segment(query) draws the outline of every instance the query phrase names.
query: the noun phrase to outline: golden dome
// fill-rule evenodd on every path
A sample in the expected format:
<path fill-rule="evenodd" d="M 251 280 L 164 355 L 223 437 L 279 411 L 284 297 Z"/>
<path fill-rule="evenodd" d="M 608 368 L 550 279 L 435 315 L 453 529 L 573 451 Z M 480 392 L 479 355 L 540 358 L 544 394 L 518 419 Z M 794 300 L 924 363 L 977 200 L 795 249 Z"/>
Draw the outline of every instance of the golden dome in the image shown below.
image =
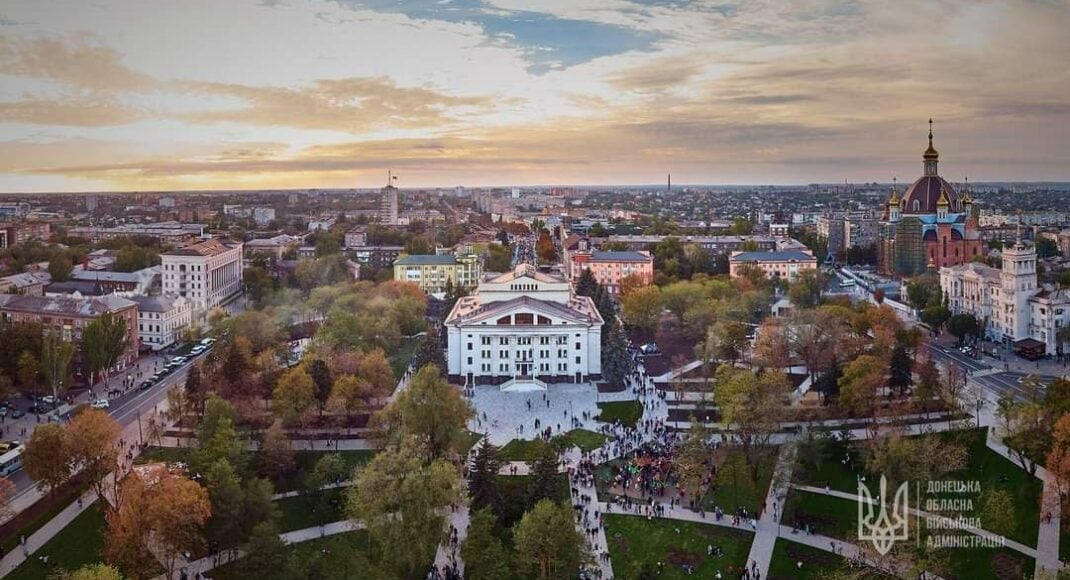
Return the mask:
<path fill-rule="evenodd" d="M 940 196 L 937 202 L 937 207 L 946 207 L 950 206 L 950 200 L 947 194 L 946 188 L 941 188 Z"/>
<path fill-rule="evenodd" d="M 928 147 L 923 155 L 923 159 L 928 160 L 938 160 L 939 154 L 933 145 L 933 134 L 932 129 L 933 121 L 930 117 L 929 122 Z"/>

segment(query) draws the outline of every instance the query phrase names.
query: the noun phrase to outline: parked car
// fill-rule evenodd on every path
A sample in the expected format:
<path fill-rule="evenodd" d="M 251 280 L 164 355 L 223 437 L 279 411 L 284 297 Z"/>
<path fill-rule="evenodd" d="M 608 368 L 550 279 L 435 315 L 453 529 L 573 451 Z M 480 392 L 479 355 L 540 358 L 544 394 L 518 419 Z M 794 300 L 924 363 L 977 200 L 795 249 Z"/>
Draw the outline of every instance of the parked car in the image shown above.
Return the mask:
<path fill-rule="evenodd" d="M 47 395 L 40 398 L 40 401 L 48 405 L 55 405 L 56 401 L 55 397 L 51 395 Z"/>
<path fill-rule="evenodd" d="M 202 345 L 199 345 L 190 350 L 191 355 L 196 356 L 202 354 L 208 348 Z"/>
<path fill-rule="evenodd" d="M 648 343 L 641 346 L 640 350 L 644 355 L 659 354 L 661 352 L 657 345 L 653 343 Z"/>
<path fill-rule="evenodd" d="M 26 413 L 23 411 L 19 409 L 15 409 L 12 413 L 12 418 L 17 419 L 23 417 Z"/>
<path fill-rule="evenodd" d="M 98 399 L 91 402 L 91 407 L 95 409 L 108 409 L 110 406 L 110 402 L 106 399 Z"/>

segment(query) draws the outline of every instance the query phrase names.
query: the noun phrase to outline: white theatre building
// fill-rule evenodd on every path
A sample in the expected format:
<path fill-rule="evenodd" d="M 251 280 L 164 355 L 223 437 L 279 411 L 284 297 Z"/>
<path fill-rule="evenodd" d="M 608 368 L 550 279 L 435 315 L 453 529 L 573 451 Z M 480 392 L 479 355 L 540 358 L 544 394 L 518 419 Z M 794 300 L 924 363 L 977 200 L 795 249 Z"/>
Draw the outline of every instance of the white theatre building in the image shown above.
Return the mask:
<path fill-rule="evenodd" d="M 183 297 L 190 301 L 195 311 L 203 312 L 219 306 L 229 298 L 242 290 L 243 270 L 243 243 L 227 240 L 209 239 L 161 254 L 162 292 L 165 296 Z"/>
<path fill-rule="evenodd" d="M 545 389 L 547 383 L 581 383 L 601 378 L 601 328 L 603 320 L 591 299 L 573 294 L 570 284 L 564 279 L 538 272 L 532 265 L 522 264 L 513 271 L 483 281 L 473 295 L 460 298 L 447 317 L 445 323 L 448 335 L 448 367 L 451 381 L 467 385 L 489 384 L 500 385 L 503 390 Z"/>

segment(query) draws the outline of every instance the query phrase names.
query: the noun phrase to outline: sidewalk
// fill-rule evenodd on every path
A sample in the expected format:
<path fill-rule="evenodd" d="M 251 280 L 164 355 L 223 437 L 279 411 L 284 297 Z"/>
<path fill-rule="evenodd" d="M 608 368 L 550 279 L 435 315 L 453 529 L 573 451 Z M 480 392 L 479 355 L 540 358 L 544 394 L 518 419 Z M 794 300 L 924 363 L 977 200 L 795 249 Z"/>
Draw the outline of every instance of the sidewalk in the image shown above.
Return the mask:
<path fill-rule="evenodd" d="M 0 578 L 8 575 L 22 564 L 27 558 L 35 553 L 78 516 L 97 501 L 97 495 L 92 491 L 87 491 L 81 497 L 83 505 L 79 506 L 77 501 L 69 505 L 34 533 L 25 539 L 23 546 L 14 548 L 4 556 L 0 564 Z"/>
<path fill-rule="evenodd" d="M 796 455 L 796 446 L 788 444 L 782 447 L 777 459 L 773 477 L 758 524 L 758 530 L 752 543 L 747 562 L 757 562 L 761 577 L 767 577 L 777 536 L 773 532 L 778 532 L 784 502 L 789 487 Z"/>

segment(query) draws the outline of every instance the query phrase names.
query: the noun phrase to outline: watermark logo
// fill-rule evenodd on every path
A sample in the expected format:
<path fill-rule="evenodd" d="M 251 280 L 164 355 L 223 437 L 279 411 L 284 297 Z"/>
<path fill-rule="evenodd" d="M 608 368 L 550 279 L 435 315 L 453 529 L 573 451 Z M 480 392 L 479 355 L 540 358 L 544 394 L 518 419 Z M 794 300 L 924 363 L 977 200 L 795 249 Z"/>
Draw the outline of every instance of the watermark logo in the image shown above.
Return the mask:
<path fill-rule="evenodd" d="M 909 536 L 909 520 L 908 516 L 909 500 L 909 486 L 906 481 L 898 487 L 891 505 L 891 513 L 889 514 L 887 498 L 887 479 L 882 475 L 880 481 L 880 493 L 877 500 L 874 499 L 867 485 L 860 480 L 858 484 L 857 504 L 858 508 L 858 538 L 862 541 L 870 541 L 881 555 L 886 555 L 897 541 L 906 541 Z M 875 507 L 879 507 L 879 512 L 875 512 Z"/>

